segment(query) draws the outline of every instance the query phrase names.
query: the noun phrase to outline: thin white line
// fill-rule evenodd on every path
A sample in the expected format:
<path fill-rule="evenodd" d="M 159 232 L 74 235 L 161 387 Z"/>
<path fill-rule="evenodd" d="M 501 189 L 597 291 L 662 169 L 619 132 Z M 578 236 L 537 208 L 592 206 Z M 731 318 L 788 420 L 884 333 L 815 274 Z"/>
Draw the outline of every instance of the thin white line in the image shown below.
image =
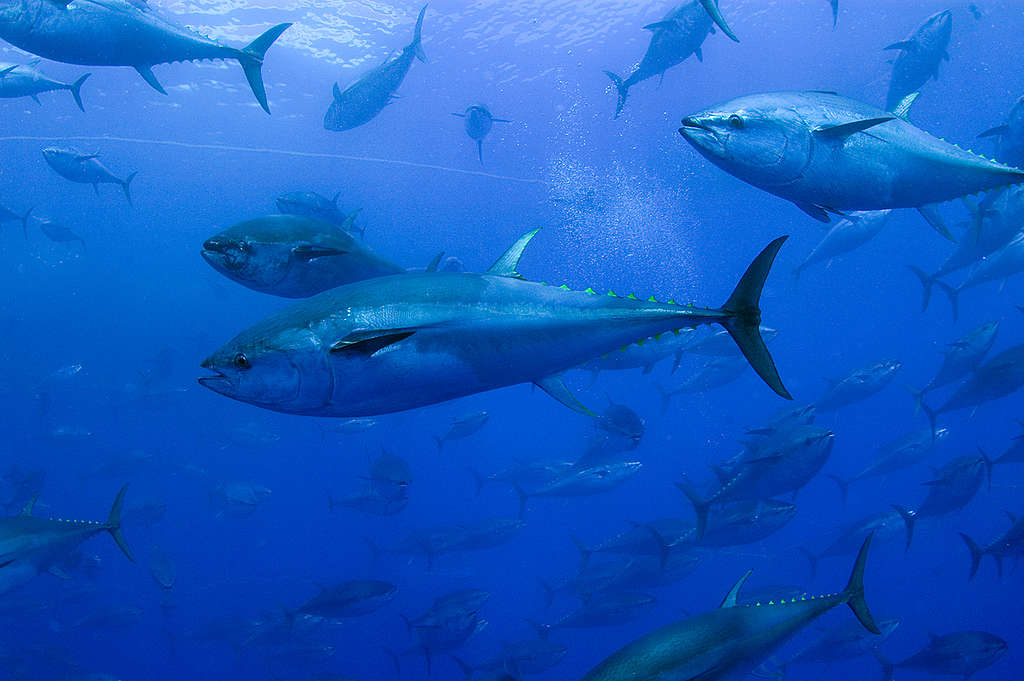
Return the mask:
<path fill-rule="evenodd" d="M 333 159 L 394 165 L 441 171 L 476 176 L 505 181 L 532 184 L 547 185 L 552 184 L 545 180 L 507 176 L 492 173 L 454 168 L 439 165 L 400 160 L 329 153 L 296 151 L 284 149 L 246 147 L 229 145 L 192 143 L 168 140 L 102 136 L 69 136 L 55 137 L 33 136 L 0 136 L 0 142 L 9 141 L 32 141 L 59 142 L 64 140 L 85 141 L 101 141 L 159 145 L 194 149 L 273 154 L 307 158 Z"/>

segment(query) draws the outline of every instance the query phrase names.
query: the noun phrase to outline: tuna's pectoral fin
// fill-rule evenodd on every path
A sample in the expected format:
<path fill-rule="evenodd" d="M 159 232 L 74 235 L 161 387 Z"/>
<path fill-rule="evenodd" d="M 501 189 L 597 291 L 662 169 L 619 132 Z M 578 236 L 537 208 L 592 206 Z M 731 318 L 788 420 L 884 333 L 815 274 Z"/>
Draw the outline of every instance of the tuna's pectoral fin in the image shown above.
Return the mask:
<path fill-rule="evenodd" d="M 445 251 L 441 251 L 434 256 L 428 264 L 425 269 L 426 272 L 437 272 L 441 261 L 445 255 Z"/>
<path fill-rule="evenodd" d="M 556 375 L 547 377 L 535 381 L 535 384 L 556 400 L 565 406 L 579 413 L 589 416 L 594 416 L 596 415 L 580 403 L 569 389 L 565 385 L 560 376 Z"/>
<path fill-rule="evenodd" d="M 926 204 L 917 208 L 919 213 L 932 228 L 949 241 L 956 243 L 957 240 L 945 224 L 939 211 L 936 204 Z"/>
<path fill-rule="evenodd" d="M 375 330 L 356 331 L 335 342 L 329 350 L 333 354 L 360 355 L 369 358 L 384 348 L 394 344 L 409 337 L 415 333 L 415 329 L 373 329 Z"/>
<path fill-rule="evenodd" d="M 657 31 L 661 30 L 676 31 L 678 30 L 679 26 L 676 21 L 669 20 L 667 21 L 660 21 L 649 24 L 642 27 L 644 30 Z"/>
<path fill-rule="evenodd" d="M 148 84 L 157 91 L 162 94 L 167 95 L 166 91 L 159 82 L 149 66 L 135 66 L 135 68 L 138 73 L 144 80 Z"/>
<path fill-rule="evenodd" d="M 310 261 L 319 258 L 345 254 L 347 251 L 341 249 L 315 245 L 311 244 L 298 245 L 292 249 L 292 253 L 301 260 Z"/>
<path fill-rule="evenodd" d="M 883 50 L 900 50 L 913 51 L 918 49 L 918 43 L 914 40 L 905 40 L 896 42 L 885 47 Z"/>
<path fill-rule="evenodd" d="M 1009 132 L 1009 126 L 1004 124 L 989 129 L 979 134 L 978 137 L 982 138 L 994 136 L 1003 136 Z"/>
<path fill-rule="evenodd" d="M 740 42 L 738 38 L 731 29 L 722 15 L 720 11 L 716 0 L 699 0 L 700 4 L 704 7 L 705 10 L 722 31 L 731 39 L 736 42 Z"/>
<path fill-rule="evenodd" d="M 829 223 L 831 220 L 828 209 L 819 205 L 794 202 L 797 207 L 811 217 L 823 223 Z"/>
<path fill-rule="evenodd" d="M 750 569 L 738 580 L 730 590 L 724 599 L 720 607 L 725 608 L 736 607 L 739 592 L 752 573 L 753 569 Z"/>
<path fill-rule="evenodd" d="M 517 271 L 519 262 L 526 247 L 539 231 L 539 227 L 527 233 L 521 237 L 498 258 L 487 271 L 487 274 L 511 277 L 520 279 L 524 278 Z"/>
<path fill-rule="evenodd" d="M 852 135 L 866 130 L 877 125 L 893 120 L 894 116 L 885 116 L 858 120 L 846 123 L 819 126 L 813 130 L 813 134 L 821 138 L 837 140 L 843 140 Z"/>

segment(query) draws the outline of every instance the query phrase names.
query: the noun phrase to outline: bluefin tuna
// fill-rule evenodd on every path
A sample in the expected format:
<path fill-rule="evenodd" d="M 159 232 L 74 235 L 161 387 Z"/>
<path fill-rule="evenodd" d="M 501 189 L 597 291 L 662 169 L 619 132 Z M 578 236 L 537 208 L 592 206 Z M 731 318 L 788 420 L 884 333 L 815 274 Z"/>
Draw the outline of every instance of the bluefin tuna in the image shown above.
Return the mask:
<path fill-rule="evenodd" d="M 331 620 L 339 620 L 363 616 L 379 610 L 392 600 L 397 590 L 394 584 L 378 580 L 353 580 L 327 587 L 321 587 L 319 593 L 293 610 L 284 609 L 286 617 L 291 624 L 297 616 L 306 616 Z"/>
<path fill-rule="evenodd" d="M 346 215 L 340 209 L 338 203 L 341 192 L 338 192 L 330 199 L 315 192 L 296 191 L 279 195 L 274 201 L 281 214 L 296 215 L 313 218 L 329 222 L 340 227 L 346 222 Z M 345 227 L 350 230 L 354 228 L 351 223 Z"/>
<path fill-rule="evenodd" d="M 919 429 L 878 447 L 878 455 L 856 475 L 846 480 L 834 475 L 829 476 L 840 488 L 843 503 L 847 498 L 849 485 L 858 481 L 887 475 L 911 467 L 924 461 L 949 434 L 949 428 L 941 427 L 934 430 L 930 428 Z"/>
<path fill-rule="evenodd" d="M 121 512 L 127 485 L 118 492 L 106 522 L 97 522 L 33 517 L 32 512 L 35 500 L 31 500 L 19 515 L 0 519 L 0 593 L 4 593 L 29 581 L 37 575 L 52 570 L 61 575 L 60 562 L 86 540 L 101 532 L 108 532 L 129 561 L 135 562 L 121 531 Z"/>
<path fill-rule="evenodd" d="M 691 0 L 672 9 L 661 21 L 642 27 L 652 32 L 649 46 L 637 68 L 625 80 L 607 69 L 605 73 L 613 82 L 619 95 L 614 119 L 620 115 L 631 87 L 654 76 L 659 76 L 662 80 L 666 70 L 681 63 L 692 54 L 696 55 L 699 61 L 704 61 L 701 47 L 708 35 L 714 32 L 714 23 L 718 25 L 733 41 L 740 42 L 725 22 L 718 8 L 718 0 Z"/>
<path fill-rule="evenodd" d="M 734 99 L 683 119 L 679 133 L 712 163 L 749 184 L 792 202 L 814 219 L 827 223 L 835 212 L 925 207 L 959 197 L 1024 181 L 1024 171 L 991 161 L 928 134 L 904 119 L 910 96 L 892 113 L 830 92 L 806 91 L 755 94 Z M 925 219 L 948 238 L 953 238 L 928 214 Z"/>
<path fill-rule="evenodd" d="M 37 95 L 42 93 L 65 90 L 70 92 L 80 110 L 85 111 L 81 96 L 81 88 L 84 83 L 92 74 L 86 73 L 72 83 L 61 82 L 48 77 L 36 68 L 39 60 L 33 60 L 27 64 L 21 65 L 6 63 L 0 63 L 0 70 L 3 74 L 0 78 L 0 98 L 10 98 L 31 97 L 37 104 L 41 103 Z"/>
<path fill-rule="evenodd" d="M 479 161 L 483 165 L 482 152 L 482 141 L 489 134 L 494 122 L 507 123 L 512 122 L 506 119 L 494 118 L 486 106 L 479 104 L 468 106 L 464 113 L 452 113 L 453 116 L 464 118 L 464 125 L 466 133 L 470 138 L 476 141 Z"/>
<path fill-rule="evenodd" d="M 420 10 L 415 26 L 413 40 L 397 57 L 387 59 L 384 63 L 365 74 L 342 91 L 336 82 L 333 87 L 333 99 L 324 117 L 324 128 L 331 131 L 343 131 L 352 129 L 368 122 L 378 115 L 393 99 L 409 70 L 414 58 L 426 63 L 426 57 L 421 45 L 421 29 L 427 5 Z"/>
<path fill-rule="evenodd" d="M 7 222 L 19 222 L 22 224 L 25 235 L 27 238 L 27 224 L 32 211 L 32 209 L 27 210 L 24 214 L 20 215 L 3 206 L 0 206 L 0 225 Z"/>
<path fill-rule="evenodd" d="M 985 453 L 979 449 L 979 454 L 955 457 L 940 468 L 936 469 L 934 478 L 924 483 L 928 488 L 928 493 L 918 509 L 912 513 L 899 506 L 893 506 L 905 518 L 912 517 L 911 526 L 917 519 L 940 517 L 963 509 L 976 495 L 985 481 L 991 486 L 991 473 L 992 463 Z"/>
<path fill-rule="evenodd" d="M 351 237 L 345 228 L 353 220 L 354 214 L 340 227 L 319 219 L 295 215 L 269 215 L 239 223 L 220 232 L 204 242 L 201 254 L 205 261 L 223 275 L 253 290 L 289 298 L 306 298 L 341 285 L 370 278 L 405 273 L 404 269 L 384 259 Z"/>
<path fill-rule="evenodd" d="M 439 453 L 446 442 L 465 438 L 474 434 L 483 428 L 486 424 L 489 418 L 489 414 L 486 410 L 462 415 L 454 418 L 451 423 L 447 431 L 442 435 L 433 436 Z"/>
<path fill-rule="evenodd" d="M 1006 652 L 1008 648 L 1006 641 L 988 632 L 976 631 L 963 631 L 939 636 L 930 632 L 930 642 L 914 655 L 899 662 L 891 663 L 876 650 L 875 654 L 883 668 L 883 681 L 893 681 L 893 672 L 897 669 L 903 669 L 931 674 L 947 676 L 961 676 L 966 680 L 979 671 L 997 662 Z"/>
<path fill-rule="evenodd" d="M 875 634 L 880 634 L 864 598 L 863 577 L 870 540 L 870 535 L 863 544 L 846 587 L 840 592 L 827 595 L 751 605 L 737 605 L 737 595 L 749 572 L 731 589 L 719 609 L 679 621 L 656 630 L 630 643 L 601 662 L 582 677 L 580 681 L 657 681 L 665 679 L 686 679 L 706 681 L 741 678 L 756 668 L 770 655 L 804 627 L 839 605 L 848 605 L 866 629 Z"/>
<path fill-rule="evenodd" d="M 590 415 L 561 381 L 559 374 L 596 356 L 650 336 L 707 323 L 721 324 L 729 331 L 758 373 L 781 397 L 790 397 L 758 332 L 760 291 L 784 238 L 776 239 L 755 259 L 722 309 L 713 309 L 580 292 L 526 281 L 516 271 L 520 256 L 537 230 L 522 237 L 485 274 L 428 272 L 382 277 L 337 287 L 279 312 L 248 328 L 201 363 L 215 375 L 199 379 L 202 385 L 228 397 L 280 412 L 324 416 L 364 416 L 404 410 L 517 383 L 534 382 L 565 405 Z"/>
<path fill-rule="evenodd" d="M 887 110 L 894 110 L 905 97 L 917 91 L 932 78 L 938 79 L 938 69 L 943 60 L 949 61 L 948 49 L 952 30 L 952 12 L 946 9 L 931 16 L 906 39 L 887 46 L 885 50 L 898 50 L 899 54 L 895 60 L 886 105 Z"/>
<path fill-rule="evenodd" d="M 133 203 L 129 187 L 137 172 L 130 173 L 123 179 L 118 178 L 98 160 L 98 154 L 88 154 L 70 147 L 47 147 L 42 150 L 45 161 L 57 173 L 66 179 L 75 182 L 93 185 L 98 196 L 98 184 L 103 183 L 117 184 L 122 187 L 129 204 Z"/>
<path fill-rule="evenodd" d="M 817 574 L 818 564 L 821 558 L 847 556 L 857 550 L 867 536 L 872 536 L 873 540 L 888 543 L 903 537 L 905 550 L 909 550 L 913 537 L 915 526 L 916 513 L 896 506 L 889 509 L 871 514 L 840 529 L 837 535 L 825 549 L 816 554 L 805 548 L 800 549 L 810 564 L 812 577 Z"/>
<path fill-rule="evenodd" d="M 922 401 L 921 406 L 927 415 L 934 431 L 937 415 L 963 409 L 973 409 L 983 404 L 1009 395 L 1024 387 L 1024 345 L 1017 345 L 1003 351 L 978 367 L 975 371 L 944 404 L 937 408 L 931 408 Z"/>
<path fill-rule="evenodd" d="M 901 369 L 902 363 L 895 360 L 884 360 L 858 368 L 843 378 L 829 380 L 829 386 L 823 394 L 815 404 L 816 409 L 820 411 L 829 411 L 836 410 L 863 400 L 879 392 L 895 378 L 895 374 Z"/>
<path fill-rule="evenodd" d="M 656 364 L 673 355 L 675 359 L 672 369 L 673 373 L 677 370 L 684 352 L 696 334 L 695 329 L 681 329 L 680 334 L 664 334 L 658 339 L 649 338 L 640 344 L 634 343 L 586 362 L 581 368 L 591 371 L 595 377 L 600 371 L 611 370 L 625 370 L 641 368 L 643 374 L 649 374 Z M 732 352 L 736 351 L 733 343 Z M 761 334 L 764 338 L 764 329 Z"/>
<path fill-rule="evenodd" d="M 891 210 L 851 212 L 832 227 L 818 244 L 794 270 L 794 276 L 798 277 L 810 265 L 822 262 L 830 263 L 835 257 L 852 251 L 862 246 L 875 237 L 886 225 L 891 215 Z"/>
<path fill-rule="evenodd" d="M 1002 283 L 1000 290 L 1004 287 L 1007 279 L 1024 271 L 1024 231 L 1006 245 L 986 257 L 973 269 L 968 277 L 957 288 L 946 285 L 940 287 L 948 295 L 952 308 L 954 322 L 958 320 L 959 310 L 959 294 L 963 291 L 987 283 L 997 281 Z"/>
<path fill-rule="evenodd" d="M 520 500 L 520 517 L 524 516 L 528 499 L 535 497 L 571 497 L 588 496 L 609 491 L 619 486 L 640 472 L 642 464 L 636 461 L 618 461 L 571 469 L 563 476 L 542 487 L 529 491 L 516 487 Z"/>
<path fill-rule="evenodd" d="M 984 138 L 992 137 L 996 139 L 996 149 L 995 156 L 1002 162 L 1015 167 L 1024 167 L 1024 97 L 1020 97 L 1011 108 L 1004 124 L 988 129 L 978 136 Z"/>
<path fill-rule="evenodd" d="M 56 243 L 63 243 L 78 242 L 81 246 L 84 253 L 86 249 L 86 243 L 83 238 L 64 225 L 47 218 L 33 217 L 31 219 L 34 224 L 36 224 L 47 238 Z"/>
<path fill-rule="evenodd" d="M 1020 559 L 1024 554 L 1024 520 L 1019 519 L 1012 513 L 1006 512 L 1010 522 L 1010 527 L 1001 535 L 984 547 L 980 546 L 965 533 L 960 533 L 971 554 L 971 565 L 969 578 L 973 579 L 979 568 L 982 558 L 986 555 L 992 556 L 996 563 L 999 577 L 1002 578 L 1003 572 L 1003 559 L 1008 558 Z"/>
<path fill-rule="evenodd" d="M 973 329 L 948 345 L 944 353 L 943 361 L 936 375 L 921 390 L 911 390 L 918 406 L 926 394 L 933 390 L 959 381 L 974 371 L 988 353 L 995 341 L 999 327 L 999 322 L 988 322 Z"/>
<path fill-rule="evenodd" d="M 71 2 L 44 0 L 4 0 L 0 5 L 0 38 L 28 52 L 54 61 L 87 66 L 132 66 L 148 84 L 162 94 L 166 93 L 151 69 L 156 64 L 200 60 L 237 60 L 242 67 L 249 85 L 262 108 L 269 113 L 261 69 L 267 49 L 292 24 L 284 23 L 272 27 L 244 48 L 229 47 L 177 24 L 162 16 L 143 0 L 78 0 Z"/>

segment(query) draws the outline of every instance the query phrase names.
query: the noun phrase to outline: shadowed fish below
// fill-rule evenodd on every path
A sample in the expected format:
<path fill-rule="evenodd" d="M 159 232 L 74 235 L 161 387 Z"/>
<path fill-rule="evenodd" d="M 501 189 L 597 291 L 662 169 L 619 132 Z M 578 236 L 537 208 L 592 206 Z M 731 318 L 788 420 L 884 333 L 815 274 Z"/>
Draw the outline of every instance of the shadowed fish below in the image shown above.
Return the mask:
<path fill-rule="evenodd" d="M 759 678 L 768 678 L 785 679 L 790 666 L 808 664 L 827 665 L 844 662 L 864 656 L 879 648 L 901 624 L 900 619 L 891 618 L 877 621 L 880 634 L 869 633 L 857 622 L 849 620 L 824 630 L 814 642 L 781 661 L 768 662 L 752 674 Z"/>
<path fill-rule="evenodd" d="M 880 634 L 864 599 L 863 575 L 870 541 L 870 535 L 862 545 L 846 588 L 841 592 L 823 596 L 752 605 L 737 605 L 737 594 L 749 575 L 749 570 L 730 591 L 719 609 L 679 621 L 652 632 L 630 643 L 601 662 L 582 677 L 580 681 L 657 681 L 670 678 L 712 681 L 742 677 L 759 666 L 765 658 L 807 625 L 838 605 L 847 604 L 867 630 L 876 634 Z"/>
<path fill-rule="evenodd" d="M 382 277 L 337 287 L 274 314 L 244 331 L 201 363 L 215 375 L 199 379 L 200 384 L 228 397 L 280 412 L 323 416 L 365 416 L 404 410 L 517 383 L 533 382 L 568 407 L 591 416 L 562 382 L 559 374 L 605 352 L 679 328 L 713 323 L 725 326 L 756 371 L 780 396 L 790 398 L 758 331 L 760 316 L 758 304 L 765 279 L 785 237 L 775 240 L 752 262 L 724 306 L 717 309 L 599 295 L 590 290 L 581 292 L 525 281 L 516 270 L 523 251 L 537 230 L 522 236 L 485 274 L 428 272 Z"/>
<path fill-rule="evenodd" d="M 100 532 L 108 532 L 128 559 L 135 562 L 121 531 L 121 511 L 127 486 L 121 488 L 113 503 L 107 521 L 101 522 L 38 518 L 31 515 L 35 500 L 31 500 L 19 515 L 0 519 L 0 593 L 4 593 L 29 581 L 39 574 L 49 571 L 61 574 L 60 562 L 86 540 Z"/>
<path fill-rule="evenodd" d="M 344 228 L 348 231 L 364 236 L 364 231 L 355 227 L 353 221 L 346 222 L 346 215 L 339 209 L 338 202 L 341 192 L 337 192 L 333 197 L 329 199 L 315 192 L 305 192 L 300 191 L 281 194 L 276 198 L 275 203 L 281 214 L 302 216 L 325 221 Z"/>
<path fill-rule="evenodd" d="M 39 60 L 33 60 L 27 64 L 21 65 L 6 63 L 0 63 L 0 72 L 4 72 L 0 79 L 0 98 L 10 98 L 31 97 L 37 104 L 41 104 L 38 95 L 46 92 L 66 90 L 70 92 L 81 111 L 85 111 L 81 96 L 81 88 L 84 83 L 92 74 L 86 73 L 71 84 L 51 79 L 36 68 Z"/>
<path fill-rule="evenodd" d="M 497 656 L 474 665 L 469 664 L 457 657 L 454 658 L 466 676 L 467 681 L 472 681 L 475 675 L 488 673 L 497 674 L 508 671 L 513 675 L 498 678 L 518 679 L 527 674 L 539 674 L 557 665 L 565 656 L 567 652 L 566 646 L 542 638 L 532 640 L 503 644 L 501 653 Z"/>
<path fill-rule="evenodd" d="M 324 128 L 331 131 L 343 131 L 352 129 L 368 122 L 378 115 L 397 96 L 395 93 L 402 83 L 410 68 L 414 57 L 423 62 L 428 61 L 421 45 L 421 30 L 427 5 L 420 10 L 415 26 L 413 40 L 398 56 L 388 59 L 382 64 L 366 73 L 342 92 L 336 82 L 333 87 L 333 98 L 324 118 Z"/>
<path fill-rule="evenodd" d="M 827 379 L 830 385 L 815 404 L 817 411 L 833 411 L 864 400 L 885 388 L 895 377 L 896 372 L 902 368 L 902 363 L 895 360 L 884 360 L 858 368 L 842 379 Z"/>
<path fill-rule="evenodd" d="M 648 594 L 636 592 L 607 592 L 594 594 L 587 598 L 579 608 L 567 614 L 552 624 L 533 624 L 543 639 L 552 630 L 557 629 L 617 626 L 637 619 L 652 609 L 657 603 L 656 599 Z"/>
<path fill-rule="evenodd" d="M 932 78 L 938 79 L 938 69 L 943 60 L 949 61 L 948 49 L 952 30 L 952 11 L 946 10 L 932 14 L 909 38 L 887 46 L 885 50 L 900 50 L 894 64 L 886 104 L 887 110 L 894 110 L 905 97 L 917 91 Z"/>
<path fill-rule="evenodd" d="M 1002 162 L 1015 167 L 1024 167 L 1024 97 L 1020 97 L 1011 108 L 1004 123 L 981 133 L 979 137 L 983 138 L 994 137 L 996 141 L 996 148 L 995 157 Z"/>
<path fill-rule="evenodd" d="M 486 107 L 480 103 L 468 107 L 464 113 L 452 113 L 453 116 L 464 118 L 465 131 L 470 138 L 476 141 L 479 161 L 483 165 L 482 152 L 482 141 L 489 134 L 494 122 L 511 123 L 506 119 L 494 118 Z"/>
<path fill-rule="evenodd" d="M 862 246 L 875 237 L 887 224 L 892 211 L 887 209 L 879 211 L 862 211 L 849 213 L 835 225 L 801 263 L 794 270 L 794 277 L 799 278 L 800 274 L 811 265 L 821 262 L 826 262 L 830 265 L 833 258 L 852 251 Z"/>
<path fill-rule="evenodd" d="M 1008 647 L 1006 641 L 990 633 L 979 631 L 962 631 L 940 636 L 929 633 L 930 641 L 923 649 L 903 661 L 894 663 L 890 662 L 876 650 L 874 652 L 882 667 L 884 681 L 893 681 L 893 673 L 896 668 L 945 676 L 961 676 L 966 680 L 982 669 L 990 666 L 1000 659 L 1006 652 Z"/>
<path fill-rule="evenodd" d="M 269 215 L 242 222 L 225 229 L 204 242 L 201 255 L 213 268 L 228 278 L 256 291 L 289 298 L 306 298 L 341 285 L 371 278 L 405 273 L 404 269 L 382 258 L 348 234 L 347 229 L 356 216 L 353 212 L 340 227 L 316 218 L 295 215 Z"/>
<path fill-rule="evenodd" d="M 961 380 L 977 368 L 994 344 L 999 328 L 999 322 L 995 321 L 983 324 L 971 330 L 947 346 L 941 366 L 935 376 L 920 390 L 910 390 L 919 409 L 923 397 L 929 392 Z"/>
<path fill-rule="evenodd" d="M 118 184 L 122 189 L 130 206 L 132 202 L 129 186 L 137 173 L 132 171 L 123 180 L 117 177 L 98 160 L 98 154 L 87 154 L 70 147 L 61 148 L 57 147 L 47 147 L 42 150 L 45 161 L 55 172 L 66 179 L 75 182 L 93 185 L 95 192 L 99 194 L 98 185 L 102 183 Z"/>
<path fill-rule="evenodd" d="M 833 474 L 826 476 L 835 481 L 840 488 L 843 504 L 847 500 L 849 484 L 871 478 L 883 476 L 911 467 L 924 461 L 949 434 L 949 428 L 942 427 L 933 431 L 931 428 L 920 429 L 879 447 L 877 457 L 858 473 L 847 480 Z"/>
<path fill-rule="evenodd" d="M 1 0 L 0 5 L 0 38 L 28 52 L 54 61 L 89 66 L 131 66 L 152 87 L 162 94 L 167 94 L 152 72 L 153 65 L 174 62 L 204 60 L 237 60 L 242 67 L 249 85 L 261 107 L 269 113 L 261 70 L 266 50 L 292 24 L 286 23 L 275 25 L 242 49 L 230 47 L 169 21 L 143 1 L 117 0 L 76 0 L 72 2 L 45 0 Z"/>
<path fill-rule="evenodd" d="M 726 35 L 738 43 L 738 39 L 728 26 L 718 9 L 718 0 L 691 0 L 672 9 L 662 20 L 642 27 L 652 33 L 649 45 L 639 65 L 625 80 L 609 70 L 604 71 L 616 87 L 618 98 L 614 118 L 618 118 L 622 110 L 631 87 L 656 75 L 663 81 L 665 71 L 681 63 L 692 54 L 696 55 L 699 61 L 703 61 L 701 46 L 709 34 L 714 32 L 713 24 L 717 23 Z"/>
<path fill-rule="evenodd" d="M 683 119 L 679 131 L 704 157 L 725 171 L 754 186 L 794 203 L 807 214 L 821 222 L 830 222 L 830 214 L 852 211 L 917 208 L 1024 181 L 1024 170 L 1002 165 L 929 135 L 904 119 L 914 96 L 908 96 L 893 113 L 830 92 L 806 91 L 754 94 L 734 99 Z M 952 235 L 926 210 L 925 220 L 951 241 Z"/>

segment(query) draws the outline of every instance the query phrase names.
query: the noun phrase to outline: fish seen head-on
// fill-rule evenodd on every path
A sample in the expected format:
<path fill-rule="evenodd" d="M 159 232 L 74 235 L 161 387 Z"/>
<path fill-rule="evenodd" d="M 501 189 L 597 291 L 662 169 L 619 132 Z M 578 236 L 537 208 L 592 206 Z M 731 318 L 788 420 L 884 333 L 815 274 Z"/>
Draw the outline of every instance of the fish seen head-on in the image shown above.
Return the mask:
<path fill-rule="evenodd" d="M 810 161 L 812 146 L 811 130 L 808 124 L 794 108 L 765 95 L 755 95 L 739 98 L 683 119 L 679 132 L 700 153 L 713 163 L 755 186 L 762 186 L 785 183 L 799 178 Z"/>

